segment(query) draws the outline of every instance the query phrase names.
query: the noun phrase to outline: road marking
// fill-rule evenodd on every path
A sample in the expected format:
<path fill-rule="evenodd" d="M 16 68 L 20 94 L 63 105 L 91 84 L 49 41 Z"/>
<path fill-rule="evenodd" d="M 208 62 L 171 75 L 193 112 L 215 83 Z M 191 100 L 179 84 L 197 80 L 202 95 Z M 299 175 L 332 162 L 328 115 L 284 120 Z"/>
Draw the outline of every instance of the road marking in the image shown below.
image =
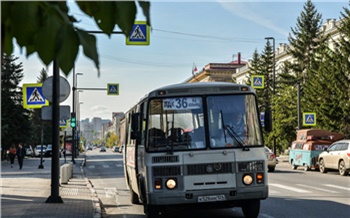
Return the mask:
<path fill-rule="evenodd" d="M 109 165 L 103 165 L 103 168 L 109 168 Z"/>
<path fill-rule="evenodd" d="M 265 214 L 260 214 L 260 216 L 267 218 L 273 218 L 275 217 Z"/>
<path fill-rule="evenodd" d="M 94 165 L 90 165 L 90 166 L 87 167 L 89 168 L 95 168 L 95 166 Z"/>
<path fill-rule="evenodd" d="M 350 188 L 342 187 L 343 186 L 338 186 L 330 184 L 323 184 L 326 186 L 336 188 L 345 190 L 350 191 Z"/>
<path fill-rule="evenodd" d="M 111 198 L 112 198 L 116 196 L 116 192 L 117 192 L 116 188 L 104 188 L 106 197 Z"/>
<path fill-rule="evenodd" d="M 269 184 L 269 185 L 284 189 L 285 189 L 296 192 L 301 193 L 310 193 L 309 191 L 301 189 L 295 188 L 288 186 L 278 184 L 270 183 Z"/>
<path fill-rule="evenodd" d="M 23 201 L 34 201 L 30 199 L 18 198 L 13 198 L 5 197 L 1 197 L 2 200 L 8 200 Z"/>
<path fill-rule="evenodd" d="M 326 192 L 331 193 L 339 193 L 339 192 L 327 189 L 320 188 L 306 185 L 302 184 L 295 184 L 298 186 L 305 187 L 306 188 L 313 189 Z"/>
<path fill-rule="evenodd" d="M 123 165 L 121 164 L 116 164 L 117 167 L 123 167 Z"/>

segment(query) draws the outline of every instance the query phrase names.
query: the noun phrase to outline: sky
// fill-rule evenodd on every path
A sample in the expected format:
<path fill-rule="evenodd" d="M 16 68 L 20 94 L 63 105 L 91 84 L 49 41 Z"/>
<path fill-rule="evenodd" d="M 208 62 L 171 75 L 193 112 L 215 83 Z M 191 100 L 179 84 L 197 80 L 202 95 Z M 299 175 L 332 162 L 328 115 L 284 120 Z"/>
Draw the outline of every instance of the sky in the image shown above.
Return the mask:
<path fill-rule="evenodd" d="M 212 0 L 200 1 L 196 0 L 188 1 L 167 1 L 153 0 L 150 7 L 151 21 L 150 46 L 144 46 L 126 45 L 125 35 L 116 34 L 109 37 L 103 34 L 96 34 L 100 65 L 100 77 L 92 61 L 84 56 L 81 49 L 76 61 L 75 72 L 84 74 L 77 76 L 77 88 L 107 88 L 107 83 L 119 83 L 119 96 L 107 95 L 107 91 L 93 91 L 85 90 L 79 93 L 80 119 L 99 117 L 103 119 L 112 119 L 112 112 L 126 112 L 150 91 L 163 86 L 183 82 L 192 76 L 192 71 L 194 64 L 199 70 L 209 63 L 228 63 L 236 59 L 239 51 L 243 61 L 248 61 L 256 49 L 260 54 L 266 43 L 265 37 L 275 37 L 276 49 L 280 43 L 288 43 L 288 36 L 292 28 L 296 27 L 297 19 L 302 11 L 306 1 L 297 0 L 293 1 L 258 1 Z M 46 66 L 41 62 L 36 54 L 26 57 L 24 52 L 17 46 L 14 55 L 20 58 L 17 62 L 22 62 L 24 78 L 20 84 L 36 83 L 42 69 L 47 69 L 48 75 L 52 76 L 52 64 Z M 349 0 L 328 1 L 313 1 L 318 12 L 322 15 L 323 23 L 328 19 L 334 19 L 339 20 L 344 7 L 349 8 Z M 68 1 L 69 14 L 73 15 L 79 22 L 76 26 L 85 30 L 99 30 L 92 19 L 79 10 L 74 1 Z M 145 21 L 142 10 L 138 7 L 137 21 Z M 69 97 L 61 105 L 72 105 L 72 92 Z M 72 87 L 72 71 L 67 77 L 61 72 L 61 76 L 65 77 Z M 117 25 L 114 31 L 119 31 Z"/>

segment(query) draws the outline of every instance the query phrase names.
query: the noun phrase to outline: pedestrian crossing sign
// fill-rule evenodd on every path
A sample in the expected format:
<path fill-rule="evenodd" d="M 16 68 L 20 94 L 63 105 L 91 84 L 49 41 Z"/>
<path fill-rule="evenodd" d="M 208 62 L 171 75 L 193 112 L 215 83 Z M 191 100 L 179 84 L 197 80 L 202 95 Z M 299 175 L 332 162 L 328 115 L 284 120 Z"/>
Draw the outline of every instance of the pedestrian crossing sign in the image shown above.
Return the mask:
<path fill-rule="evenodd" d="M 252 75 L 251 80 L 251 84 L 252 84 L 251 86 L 256 89 L 263 89 L 264 87 L 264 76 L 262 75 Z"/>
<path fill-rule="evenodd" d="M 119 84 L 107 84 L 107 95 L 119 95 Z"/>
<path fill-rule="evenodd" d="M 150 26 L 146 24 L 148 23 L 145 21 L 135 21 L 131 33 L 127 38 L 126 36 L 126 45 L 149 45 L 150 43 Z"/>
<path fill-rule="evenodd" d="M 68 126 L 68 120 L 64 119 L 62 120 L 60 120 L 59 123 L 59 127 L 62 128 L 67 128 Z"/>
<path fill-rule="evenodd" d="M 316 126 L 316 113 L 309 112 L 305 112 L 304 114 L 303 112 L 303 125 L 306 126 Z"/>
<path fill-rule="evenodd" d="M 26 108 L 40 108 L 43 106 L 48 106 L 49 104 L 48 100 L 44 97 L 42 89 L 42 83 L 38 83 L 34 84 L 23 84 L 22 90 L 23 94 L 23 107 Z"/>

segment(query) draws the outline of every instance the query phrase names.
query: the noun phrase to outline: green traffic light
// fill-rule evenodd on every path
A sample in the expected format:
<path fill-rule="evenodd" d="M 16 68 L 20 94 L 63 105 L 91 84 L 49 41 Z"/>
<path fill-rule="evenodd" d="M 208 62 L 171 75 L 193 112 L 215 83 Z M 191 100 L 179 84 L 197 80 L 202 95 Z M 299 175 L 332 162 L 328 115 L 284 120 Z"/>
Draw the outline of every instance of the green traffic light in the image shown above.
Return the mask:
<path fill-rule="evenodd" d="M 76 127 L 76 118 L 71 118 L 71 122 L 70 126 L 73 128 Z"/>

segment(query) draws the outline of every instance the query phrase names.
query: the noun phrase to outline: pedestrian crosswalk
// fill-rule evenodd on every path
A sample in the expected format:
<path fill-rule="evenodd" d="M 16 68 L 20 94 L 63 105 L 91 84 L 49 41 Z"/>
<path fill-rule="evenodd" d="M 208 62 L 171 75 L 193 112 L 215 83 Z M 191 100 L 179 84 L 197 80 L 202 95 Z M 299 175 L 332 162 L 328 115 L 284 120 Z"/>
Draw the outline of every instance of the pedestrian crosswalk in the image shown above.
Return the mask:
<path fill-rule="evenodd" d="M 318 184 L 314 186 L 302 184 L 285 185 L 274 183 L 269 183 L 269 193 L 273 195 L 275 194 L 277 195 L 278 194 L 290 192 L 297 193 L 312 193 L 317 192 L 330 193 L 335 194 L 344 193 L 344 190 L 350 192 L 350 187 L 345 187 L 337 185 L 331 184 Z"/>

